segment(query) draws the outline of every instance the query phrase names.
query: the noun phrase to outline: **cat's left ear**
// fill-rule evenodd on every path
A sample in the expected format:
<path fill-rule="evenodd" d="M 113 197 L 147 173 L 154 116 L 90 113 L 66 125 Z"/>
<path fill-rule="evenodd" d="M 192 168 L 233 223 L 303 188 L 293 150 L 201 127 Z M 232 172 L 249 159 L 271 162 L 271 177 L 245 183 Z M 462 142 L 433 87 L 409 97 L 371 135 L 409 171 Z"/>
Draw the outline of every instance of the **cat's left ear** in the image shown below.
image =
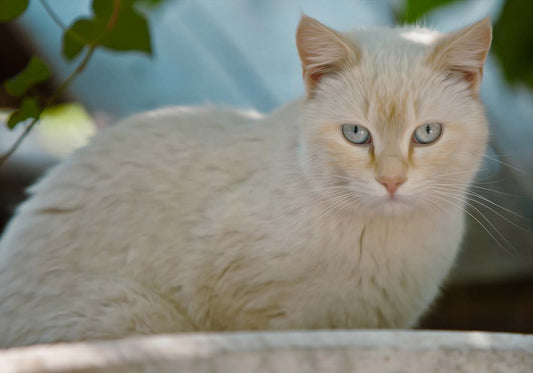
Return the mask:
<path fill-rule="evenodd" d="M 349 64 L 353 64 L 357 61 L 359 52 L 357 48 L 349 43 L 342 35 L 312 18 L 305 15 L 302 15 L 296 34 L 296 39 L 298 51 L 302 65 L 304 79 L 308 95 L 312 95 L 319 81 L 326 75 L 341 70 Z"/>
<path fill-rule="evenodd" d="M 469 83 L 473 92 L 478 93 L 483 73 L 483 66 L 487 56 L 490 47 L 492 36 L 492 28 L 490 18 L 487 17 L 472 25 L 455 32 L 446 35 L 438 41 L 433 51 L 430 55 L 430 62 L 438 68 L 446 70 L 450 74 L 455 75 Z"/>

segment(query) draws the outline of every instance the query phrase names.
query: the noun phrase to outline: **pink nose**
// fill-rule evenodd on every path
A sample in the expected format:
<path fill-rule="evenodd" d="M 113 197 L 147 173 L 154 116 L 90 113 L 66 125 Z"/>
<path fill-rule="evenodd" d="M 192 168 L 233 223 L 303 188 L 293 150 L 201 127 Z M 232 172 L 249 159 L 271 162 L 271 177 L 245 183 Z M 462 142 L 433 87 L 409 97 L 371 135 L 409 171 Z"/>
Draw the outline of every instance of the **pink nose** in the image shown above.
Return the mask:
<path fill-rule="evenodd" d="M 394 177 L 380 177 L 376 178 L 377 181 L 383 185 L 384 185 L 387 190 L 391 196 L 392 198 L 400 185 L 402 185 L 406 180 L 406 178 L 402 176 L 396 176 Z"/>

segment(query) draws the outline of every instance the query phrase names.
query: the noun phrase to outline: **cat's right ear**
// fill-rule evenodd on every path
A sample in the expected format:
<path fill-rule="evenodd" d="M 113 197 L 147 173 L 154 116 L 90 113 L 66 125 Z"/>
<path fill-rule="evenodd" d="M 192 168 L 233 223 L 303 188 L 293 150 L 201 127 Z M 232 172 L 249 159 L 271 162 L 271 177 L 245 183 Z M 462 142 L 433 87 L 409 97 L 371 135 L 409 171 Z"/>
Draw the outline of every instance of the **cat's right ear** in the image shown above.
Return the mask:
<path fill-rule="evenodd" d="M 343 36 L 312 18 L 305 15 L 302 15 L 296 34 L 296 39 L 298 51 L 302 65 L 304 82 L 305 82 L 307 93 L 311 97 L 321 78 L 327 74 L 334 72 L 339 71 L 349 64 L 355 64 L 358 58 L 359 53 L 357 49 L 343 38 Z"/>
<path fill-rule="evenodd" d="M 483 73 L 483 66 L 486 59 L 491 44 L 492 34 L 491 18 L 487 17 L 472 25 L 447 35 L 440 39 L 430 56 L 431 63 L 441 69 L 445 70 L 452 76 L 456 76 L 465 81 L 468 82 L 473 92 L 478 93 Z"/>

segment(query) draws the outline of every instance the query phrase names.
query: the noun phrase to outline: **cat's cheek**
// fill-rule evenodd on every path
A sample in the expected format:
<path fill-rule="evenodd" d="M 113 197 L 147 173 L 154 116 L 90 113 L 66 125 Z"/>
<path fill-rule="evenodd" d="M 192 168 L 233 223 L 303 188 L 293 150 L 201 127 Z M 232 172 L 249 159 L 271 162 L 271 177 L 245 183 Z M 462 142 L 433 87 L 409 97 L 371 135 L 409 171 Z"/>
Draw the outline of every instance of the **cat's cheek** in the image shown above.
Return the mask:
<path fill-rule="evenodd" d="M 341 173 L 355 177 L 360 177 L 362 172 L 367 172 L 372 169 L 371 145 L 357 145 L 348 143 L 343 137 L 339 125 L 335 124 L 329 124 L 321 127 L 321 129 L 314 134 L 311 146 L 319 157 L 325 158 L 329 168 L 340 170 Z"/>
<path fill-rule="evenodd" d="M 461 171 L 471 170 L 474 172 L 485 148 L 487 139 L 486 131 L 483 130 L 482 126 L 476 125 L 473 123 L 453 126 L 450 131 L 449 140 L 444 144 L 443 149 L 446 153 L 449 163 L 449 167 Z"/>

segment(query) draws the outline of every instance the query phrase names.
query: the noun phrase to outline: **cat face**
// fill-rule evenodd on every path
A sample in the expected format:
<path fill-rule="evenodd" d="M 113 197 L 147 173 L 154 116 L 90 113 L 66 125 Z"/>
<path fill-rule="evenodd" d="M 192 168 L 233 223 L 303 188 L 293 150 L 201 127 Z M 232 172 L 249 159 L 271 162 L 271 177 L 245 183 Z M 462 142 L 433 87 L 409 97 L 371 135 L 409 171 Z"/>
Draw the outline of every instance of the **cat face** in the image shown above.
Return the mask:
<path fill-rule="evenodd" d="M 404 212 L 414 208 L 434 208 L 446 204 L 461 206 L 463 201 L 449 194 L 463 192 L 477 170 L 487 142 L 488 131 L 483 109 L 478 97 L 482 68 L 490 42 L 490 24 L 487 20 L 448 36 L 442 36 L 426 30 L 396 29 L 358 32 L 346 35 L 342 35 L 305 16 L 300 23 L 297 38 L 308 93 L 301 124 L 303 152 L 301 161 L 315 192 L 321 195 L 329 204 L 350 206 L 347 211 L 357 209 L 385 213 Z"/>

